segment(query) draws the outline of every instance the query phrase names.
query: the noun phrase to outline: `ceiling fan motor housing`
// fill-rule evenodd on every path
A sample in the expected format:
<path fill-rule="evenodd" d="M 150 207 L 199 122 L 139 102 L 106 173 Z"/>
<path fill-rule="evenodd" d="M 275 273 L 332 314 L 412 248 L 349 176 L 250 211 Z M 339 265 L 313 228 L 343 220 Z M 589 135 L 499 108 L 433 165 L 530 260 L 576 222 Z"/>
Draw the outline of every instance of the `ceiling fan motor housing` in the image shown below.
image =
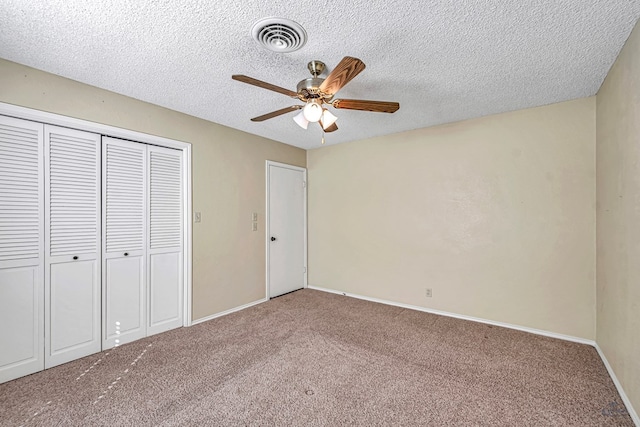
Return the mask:
<path fill-rule="evenodd" d="M 300 81 L 297 86 L 297 92 L 301 95 L 306 99 L 317 99 L 323 97 L 319 89 L 320 86 L 325 79 L 316 77 L 313 77 Z"/>

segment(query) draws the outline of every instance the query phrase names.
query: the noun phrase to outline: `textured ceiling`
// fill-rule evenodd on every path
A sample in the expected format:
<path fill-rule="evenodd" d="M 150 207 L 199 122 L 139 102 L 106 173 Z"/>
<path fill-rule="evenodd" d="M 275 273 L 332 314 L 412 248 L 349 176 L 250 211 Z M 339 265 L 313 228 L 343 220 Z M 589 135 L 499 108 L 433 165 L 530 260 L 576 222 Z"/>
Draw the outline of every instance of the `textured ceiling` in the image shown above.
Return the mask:
<path fill-rule="evenodd" d="M 231 74 L 243 74 L 294 90 L 297 82 L 310 76 L 305 65 L 313 58 L 325 62 L 329 71 L 346 55 L 360 58 L 368 67 L 338 93 L 338 97 L 400 102 L 401 109 L 393 114 L 337 110 L 339 131 L 326 135 L 327 145 L 588 96 L 595 94 L 640 15 L 640 0 L 412 0 L 398 1 L 354 0 L 346 1 L 323 0 L 271 1 L 247 0 L 46 0 L 0 0 L 0 57 L 235 128 L 303 148 L 319 147 L 322 133 L 317 125 L 305 131 L 295 124 L 290 113 L 258 124 L 248 119 L 297 102 L 280 94 L 231 80 Z M 255 21 L 268 16 L 286 17 L 299 23 L 307 30 L 308 42 L 300 51 L 284 54 L 267 51 L 251 38 L 250 31 Z"/>

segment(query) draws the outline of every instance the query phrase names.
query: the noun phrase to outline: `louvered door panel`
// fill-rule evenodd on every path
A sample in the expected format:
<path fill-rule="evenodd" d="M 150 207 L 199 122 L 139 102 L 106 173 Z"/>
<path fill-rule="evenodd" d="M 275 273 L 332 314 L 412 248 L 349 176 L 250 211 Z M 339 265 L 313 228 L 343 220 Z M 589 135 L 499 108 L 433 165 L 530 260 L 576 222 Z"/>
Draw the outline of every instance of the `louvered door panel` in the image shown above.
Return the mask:
<path fill-rule="evenodd" d="M 182 233 L 181 226 L 182 207 L 181 178 L 182 174 L 181 165 L 181 151 L 167 149 L 162 151 L 156 147 L 150 147 L 149 154 L 150 178 L 150 249 L 175 248 L 181 248 Z"/>
<path fill-rule="evenodd" d="M 41 196 L 41 177 L 42 125 L 3 117 L 0 123 L 0 268 L 4 265 L 13 265 L 15 260 L 24 264 L 37 264 L 41 254 Z"/>
<path fill-rule="evenodd" d="M 47 335 L 45 345 L 45 367 L 52 367 L 100 351 L 101 347 L 100 330 L 101 231 L 100 196 L 100 135 L 47 125 L 45 129 L 45 201 L 46 221 L 45 320 Z"/>
<path fill-rule="evenodd" d="M 183 208 L 182 185 L 182 151 L 152 146 L 148 146 L 149 192 L 149 233 L 148 250 L 149 292 L 149 314 L 147 334 L 151 335 L 182 326 L 183 267 L 182 256 L 182 212 Z"/>
<path fill-rule="evenodd" d="M 146 243 L 146 145 L 107 137 L 103 137 L 102 149 L 103 163 L 103 263 L 103 349 L 144 337 L 146 333 Z"/>
<path fill-rule="evenodd" d="M 47 127 L 49 166 L 49 197 L 47 205 L 50 211 L 50 237 L 49 244 L 51 256 L 71 256 L 99 251 L 99 183 L 99 135 L 58 128 Z"/>
<path fill-rule="evenodd" d="M 141 250 L 144 248 L 144 200 L 145 160 L 144 145 L 132 143 L 128 146 L 123 146 L 119 144 L 109 143 L 106 147 L 106 247 L 107 253 Z"/>
<path fill-rule="evenodd" d="M 44 369 L 44 292 L 43 209 L 43 124 L 0 116 L 0 326 L 0 383 Z"/>

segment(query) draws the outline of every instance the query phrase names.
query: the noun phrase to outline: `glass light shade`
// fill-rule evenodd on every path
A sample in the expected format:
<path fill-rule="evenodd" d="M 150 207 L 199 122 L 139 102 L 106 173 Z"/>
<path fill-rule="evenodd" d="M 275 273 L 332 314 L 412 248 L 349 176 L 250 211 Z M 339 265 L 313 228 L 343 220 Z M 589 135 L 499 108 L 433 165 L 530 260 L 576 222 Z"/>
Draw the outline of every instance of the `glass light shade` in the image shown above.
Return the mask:
<path fill-rule="evenodd" d="M 300 113 L 299 113 L 293 117 L 293 120 L 301 127 L 306 130 L 308 126 L 309 121 L 305 118 L 304 113 L 304 111 L 300 111 Z"/>
<path fill-rule="evenodd" d="M 322 114 L 321 123 L 323 127 L 325 130 L 336 122 L 337 118 L 336 116 L 332 114 L 329 110 L 325 109 L 324 109 Z"/>
<path fill-rule="evenodd" d="M 309 100 L 303 110 L 304 118 L 310 122 L 317 122 L 321 119 L 323 112 L 321 105 L 314 100 Z"/>

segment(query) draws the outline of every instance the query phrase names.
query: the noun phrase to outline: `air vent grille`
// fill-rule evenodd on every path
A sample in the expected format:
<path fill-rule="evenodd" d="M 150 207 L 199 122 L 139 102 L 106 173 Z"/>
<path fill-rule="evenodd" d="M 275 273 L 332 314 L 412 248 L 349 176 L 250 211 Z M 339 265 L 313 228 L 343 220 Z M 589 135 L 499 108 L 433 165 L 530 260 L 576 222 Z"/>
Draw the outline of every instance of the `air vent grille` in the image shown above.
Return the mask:
<path fill-rule="evenodd" d="M 265 48 L 272 51 L 282 53 L 292 52 L 298 50 L 303 47 L 307 40 L 307 36 L 305 31 L 301 25 L 293 21 L 283 18 L 266 18 L 259 21 L 253 26 L 252 33 L 253 38 Z"/>

